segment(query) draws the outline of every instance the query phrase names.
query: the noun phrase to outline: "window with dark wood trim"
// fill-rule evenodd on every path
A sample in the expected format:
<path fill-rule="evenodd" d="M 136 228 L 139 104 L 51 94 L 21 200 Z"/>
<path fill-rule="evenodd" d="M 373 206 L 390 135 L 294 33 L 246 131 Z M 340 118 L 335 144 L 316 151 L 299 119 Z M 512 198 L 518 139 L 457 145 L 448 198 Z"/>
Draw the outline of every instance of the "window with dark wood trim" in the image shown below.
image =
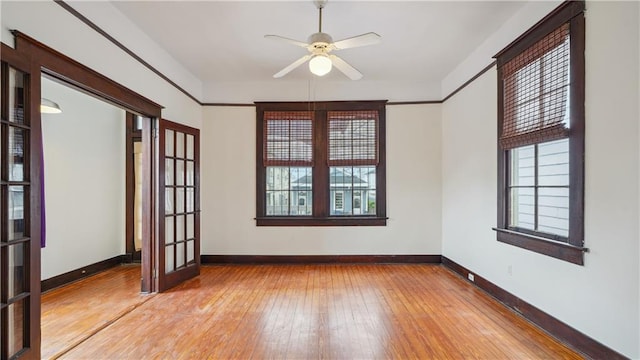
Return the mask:
<path fill-rule="evenodd" d="M 387 101 L 357 101 L 353 102 L 277 103 L 257 103 L 256 139 L 257 161 L 256 165 L 257 183 L 256 219 L 258 226 L 328 226 L 386 225 L 385 109 Z"/>
<path fill-rule="evenodd" d="M 497 240 L 543 254 L 581 265 L 584 261 L 584 159 L 584 1 L 567 1 L 495 56 L 498 70 L 498 199 Z"/>

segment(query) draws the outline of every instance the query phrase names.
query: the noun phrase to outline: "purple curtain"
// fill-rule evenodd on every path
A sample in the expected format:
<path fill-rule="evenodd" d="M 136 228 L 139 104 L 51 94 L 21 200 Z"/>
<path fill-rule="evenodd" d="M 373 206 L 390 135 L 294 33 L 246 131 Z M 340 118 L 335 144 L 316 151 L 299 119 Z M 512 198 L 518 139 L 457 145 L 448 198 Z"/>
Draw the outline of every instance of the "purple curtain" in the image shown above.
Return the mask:
<path fill-rule="evenodd" d="M 44 159 L 44 149 L 43 138 L 41 135 L 41 144 L 40 151 L 41 155 L 40 162 L 40 187 L 41 205 L 40 210 L 41 208 L 41 233 L 40 231 L 41 239 L 41 248 L 44 248 L 46 245 L 46 227 L 45 194 L 45 182 Z"/>

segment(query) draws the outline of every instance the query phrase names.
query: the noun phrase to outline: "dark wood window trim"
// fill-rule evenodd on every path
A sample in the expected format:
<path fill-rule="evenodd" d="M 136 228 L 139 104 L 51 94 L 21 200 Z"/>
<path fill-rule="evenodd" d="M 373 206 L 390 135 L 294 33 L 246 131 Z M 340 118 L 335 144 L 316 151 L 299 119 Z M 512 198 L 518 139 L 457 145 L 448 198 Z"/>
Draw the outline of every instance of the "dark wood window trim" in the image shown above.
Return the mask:
<path fill-rule="evenodd" d="M 331 102 L 256 102 L 256 226 L 385 226 L 387 221 L 386 212 L 386 143 L 385 110 L 387 101 L 335 101 Z M 378 124 L 378 164 L 376 168 L 376 214 L 369 216 L 330 216 L 329 168 L 327 161 L 327 111 L 357 111 L 359 110 L 377 110 L 379 115 Z M 264 140 L 263 133 L 264 111 L 314 111 L 313 180 L 313 216 L 266 216 L 266 168 L 263 162 Z"/>
<path fill-rule="evenodd" d="M 527 233 L 508 227 L 508 205 L 509 197 L 507 193 L 510 161 L 509 151 L 498 146 L 497 156 L 498 160 L 498 211 L 496 232 L 498 241 L 580 265 L 584 265 L 584 253 L 588 251 L 584 246 L 584 127 L 585 70 L 584 59 L 585 39 L 584 14 L 585 6 L 584 1 L 566 1 L 517 39 L 496 55 L 498 71 L 498 136 L 499 140 L 503 128 L 504 100 L 501 67 L 506 63 L 564 24 L 569 24 L 570 32 L 570 102 L 569 163 L 569 235 L 565 243 L 541 233 Z"/>

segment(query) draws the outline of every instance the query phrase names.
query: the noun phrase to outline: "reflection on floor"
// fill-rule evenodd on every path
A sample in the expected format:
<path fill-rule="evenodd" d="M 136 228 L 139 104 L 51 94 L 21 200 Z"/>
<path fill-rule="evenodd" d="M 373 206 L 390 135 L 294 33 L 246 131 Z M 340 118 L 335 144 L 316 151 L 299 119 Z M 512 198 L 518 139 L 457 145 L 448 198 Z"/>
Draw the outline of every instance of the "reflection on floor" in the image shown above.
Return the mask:
<path fill-rule="evenodd" d="M 552 358 L 579 359 L 578 355 L 442 266 L 436 265 L 368 265 L 231 265 L 202 267 L 202 275 L 164 293 L 151 296 L 139 295 L 139 269 L 120 267 L 68 287 L 55 290 L 43 296 L 43 354 L 49 357 L 58 353 L 64 359 L 251 359 L 297 359 L 320 358 L 337 359 L 414 358 L 425 359 L 460 358 L 512 359 Z"/>
<path fill-rule="evenodd" d="M 103 329 L 117 319 L 148 300 L 152 296 L 140 294 L 140 264 L 120 266 L 73 283 L 47 292 L 42 295 L 42 323 L 41 327 L 42 341 L 42 359 L 48 359 L 57 358 L 94 334 Z"/>

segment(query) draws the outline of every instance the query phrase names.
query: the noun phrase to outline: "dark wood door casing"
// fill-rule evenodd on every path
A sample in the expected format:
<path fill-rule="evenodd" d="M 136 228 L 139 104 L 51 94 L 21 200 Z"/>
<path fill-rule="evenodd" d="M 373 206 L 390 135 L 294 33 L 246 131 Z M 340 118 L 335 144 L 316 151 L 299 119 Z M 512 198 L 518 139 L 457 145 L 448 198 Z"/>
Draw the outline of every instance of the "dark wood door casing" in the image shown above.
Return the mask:
<path fill-rule="evenodd" d="M 39 69 L 32 59 L 31 54 L 20 52 L 1 43 L 0 55 L 2 62 L 2 112 L 3 123 L 8 112 L 9 106 L 7 97 L 8 91 L 8 72 L 9 66 L 25 74 L 25 80 L 23 98 L 26 105 L 24 109 L 24 118 L 26 138 L 26 146 L 22 150 L 29 153 L 24 158 L 24 185 L 30 189 L 24 197 L 23 211 L 24 227 L 29 229 L 27 236 L 29 240 L 22 242 L 26 248 L 23 261 L 25 278 L 23 294 L 26 307 L 26 315 L 23 319 L 23 347 L 18 356 L 24 359 L 40 359 L 40 331 L 41 307 L 40 296 L 41 288 L 40 279 L 41 275 L 40 269 L 41 218 L 42 202 L 40 190 L 42 179 L 41 169 L 42 153 L 40 111 L 40 89 L 41 85 Z M 8 331 L 8 320 L 6 316 L 2 316 L 0 336 L 4 337 L 0 343 L 0 358 L 9 358 Z M 3 267 L 8 259 L 8 242 L 3 242 L 1 247 L 7 251 L 1 251 Z M 7 293 L 5 277 L 7 274 L 2 270 L 2 276 L 3 298 Z M 2 228 L 5 232 L 7 228 L 5 221 L 6 213 L 2 210 Z M 3 173 L 8 171 L 8 165 L 3 161 L 2 165 Z M 8 138 L 8 134 L 3 132 L 4 139 L 3 144 Z M 8 156 L 3 149 L 3 156 Z M 4 206 L 5 201 L 0 202 Z"/>
<path fill-rule="evenodd" d="M 57 51 L 22 33 L 14 30 L 15 48 L 2 43 L 2 58 L 11 61 L 21 59 L 31 74 L 32 122 L 34 126 L 32 139 L 34 144 L 41 144 L 41 138 L 39 104 L 40 100 L 40 77 L 44 75 L 93 96 L 136 114 L 144 116 L 142 137 L 144 145 L 143 172 L 150 175 L 144 182 L 150 185 L 145 187 L 143 194 L 143 247 L 148 248 L 142 257 L 142 279 L 141 292 L 156 292 L 152 278 L 154 252 L 152 248 L 155 234 L 152 221 L 154 199 L 152 162 L 153 150 L 151 144 L 152 139 L 151 130 L 151 121 L 160 117 L 162 106 L 144 97 Z M 36 248 L 37 256 L 36 263 L 31 264 L 32 271 L 38 274 L 38 282 L 40 275 L 40 249 Z M 32 204 L 32 209 L 39 208 L 39 199 L 35 196 L 30 200 L 38 204 Z M 34 180 L 39 181 L 41 175 L 36 168 L 32 174 Z M 33 164 L 39 164 L 40 148 L 31 155 L 38 157 Z"/>

